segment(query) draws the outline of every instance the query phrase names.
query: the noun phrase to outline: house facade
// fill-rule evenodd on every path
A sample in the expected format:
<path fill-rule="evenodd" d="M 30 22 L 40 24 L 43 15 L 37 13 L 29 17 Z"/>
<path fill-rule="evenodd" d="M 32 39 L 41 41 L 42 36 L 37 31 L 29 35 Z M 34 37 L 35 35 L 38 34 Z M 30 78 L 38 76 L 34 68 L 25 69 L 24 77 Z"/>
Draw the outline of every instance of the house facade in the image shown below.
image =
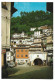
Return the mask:
<path fill-rule="evenodd" d="M 32 43 L 29 49 L 29 59 L 31 63 L 31 65 L 44 65 L 45 64 L 46 66 L 47 62 L 47 52 L 44 52 L 42 42 L 43 44 L 42 37 L 42 33 L 41 35 L 39 31 L 37 31 L 35 37 L 34 35 L 34 40 L 33 45 Z"/>
<path fill-rule="evenodd" d="M 6 51 L 9 50 L 10 46 L 10 24 L 11 12 L 11 2 L 2 2 L 2 6 L 1 11 L 2 11 L 1 18 L 2 20 L 1 25 L 2 26 L 1 29 L 2 34 L 1 32 L 2 37 L 1 35 L 2 39 L 1 37 L 2 40 L 1 43 L 2 47 L 2 65 L 3 67 L 6 62 L 5 60 L 6 58 Z M 3 53 L 4 49 L 5 51 L 5 53 Z"/>
<path fill-rule="evenodd" d="M 11 36 L 14 38 L 26 37 L 29 36 L 23 32 L 21 33 L 15 33 Z"/>
<path fill-rule="evenodd" d="M 46 62 L 47 58 L 47 52 L 41 52 L 37 51 L 39 52 L 35 51 L 29 51 L 29 59 L 31 63 L 31 65 L 47 65 L 47 60 Z"/>
<path fill-rule="evenodd" d="M 9 51 L 7 52 L 6 53 L 6 61 L 7 63 L 15 61 L 14 60 L 14 56 L 13 52 Z"/>
<path fill-rule="evenodd" d="M 53 29 L 49 26 L 46 25 L 44 26 L 39 27 L 39 31 L 41 28 L 43 35 L 42 39 L 43 43 L 43 49 L 46 53 L 47 51 L 47 59 L 48 63 L 53 62 Z M 52 59 L 52 60 L 51 61 L 51 59 Z"/>
<path fill-rule="evenodd" d="M 23 32 L 23 37 L 20 36 L 20 37 L 15 38 L 11 39 L 11 46 L 12 44 L 14 51 L 15 49 L 15 62 L 17 62 L 17 64 L 22 62 L 25 63 L 30 63 L 32 65 L 47 65 L 47 64 L 53 56 L 53 39 L 52 30 L 50 27 L 49 29 L 47 25 L 45 26 L 41 26 L 38 31 L 34 31 L 34 34 L 33 35 L 28 37 L 28 34 L 26 38 L 24 35 L 24 34 Z"/>
<path fill-rule="evenodd" d="M 1 21 L 2 19 L 1 26 L 1 37 L 2 41 L 1 42 L 2 50 L 1 54 L 2 52 L 2 58 L 1 56 L 2 62 L 2 68 L 6 63 L 6 52 L 10 50 L 10 25 L 11 15 L 17 10 L 13 7 L 14 3 L 12 2 L 1 2 L 2 5 L 1 10 L 2 14 L 1 15 Z M 15 11 L 12 11 L 13 10 Z"/>
<path fill-rule="evenodd" d="M 28 45 L 24 45 L 20 44 L 22 45 L 18 45 L 18 47 L 14 48 L 15 50 L 15 61 L 17 64 L 21 62 L 23 63 L 27 63 L 28 62 L 29 54 L 28 56 L 29 49 L 30 48 L 26 46 Z"/>

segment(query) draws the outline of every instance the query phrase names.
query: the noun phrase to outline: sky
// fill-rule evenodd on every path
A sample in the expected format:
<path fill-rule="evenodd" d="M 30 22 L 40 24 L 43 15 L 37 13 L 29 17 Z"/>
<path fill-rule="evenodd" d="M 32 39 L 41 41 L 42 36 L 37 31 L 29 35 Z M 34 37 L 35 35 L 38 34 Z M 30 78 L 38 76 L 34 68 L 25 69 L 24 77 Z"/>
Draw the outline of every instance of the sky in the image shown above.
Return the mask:
<path fill-rule="evenodd" d="M 25 12 L 37 11 L 38 9 L 38 11 L 42 10 L 46 12 L 46 2 L 15 2 L 14 5 L 14 7 L 18 10 L 11 16 L 15 17 L 20 16 L 20 12 L 22 11 L 22 12 L 26 11 Z"/>

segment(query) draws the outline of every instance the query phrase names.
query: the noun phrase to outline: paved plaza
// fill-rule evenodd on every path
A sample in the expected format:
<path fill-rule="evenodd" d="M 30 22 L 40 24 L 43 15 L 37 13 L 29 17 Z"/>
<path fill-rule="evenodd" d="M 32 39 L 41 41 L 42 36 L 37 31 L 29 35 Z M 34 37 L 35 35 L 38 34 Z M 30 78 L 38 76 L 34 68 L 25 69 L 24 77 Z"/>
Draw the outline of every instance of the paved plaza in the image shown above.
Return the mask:
<path fill-rule="evenodd" d="M 23 66 L 19 65 L 19 66 L 12 68 L 7 68 L 9 76 L 8 74 L 8 77 L 10 79 L 52 79 L 53 77 L 53 68 L 50 66 Z"/>

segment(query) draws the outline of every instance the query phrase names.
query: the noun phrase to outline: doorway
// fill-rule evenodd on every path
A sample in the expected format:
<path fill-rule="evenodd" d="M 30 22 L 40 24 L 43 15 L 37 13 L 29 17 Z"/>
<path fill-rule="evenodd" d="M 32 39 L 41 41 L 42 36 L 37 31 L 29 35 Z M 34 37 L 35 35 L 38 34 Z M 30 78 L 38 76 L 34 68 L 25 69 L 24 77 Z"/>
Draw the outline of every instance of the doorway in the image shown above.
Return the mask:
<path fill-rule="evenodd" d="M 34 65 L 42 65 L 43 63 L 41 59 L 38 58 L 34 60 Z"/>

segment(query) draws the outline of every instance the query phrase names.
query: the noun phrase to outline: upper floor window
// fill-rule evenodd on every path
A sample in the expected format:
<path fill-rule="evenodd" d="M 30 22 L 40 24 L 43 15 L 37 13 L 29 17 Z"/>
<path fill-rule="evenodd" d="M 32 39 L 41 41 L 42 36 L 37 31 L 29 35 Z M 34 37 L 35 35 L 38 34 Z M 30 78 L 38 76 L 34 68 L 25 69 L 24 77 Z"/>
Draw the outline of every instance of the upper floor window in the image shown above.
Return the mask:
<path fill-rule="evenodd" d="M 20 56 L 23 57 L 23 55 Z"/>
<path fill-rule="evenodd" d="M 18 57 L 19 57 L 18 53 L 17 56 Z"/>
<path fill-rule="evenodd" d="M 36 56 L 39 57 L 39 55 Z"/>
<path fill-rule="evenodd" d="M 21 49 L 21 52 L 23 52 L 23 49 Z"/>
<path fill-rule="evenodd" d="M 13 43 L 16 44 L 16 42 Z"/>
<path fill-rule="evenodd" d="M 25 57 L 28 57 L 28 55 L 25 55 Z"/>
<path fill-rule="evenodd" d="M 13 44 L 13 41 L 12 42 Z"/>
<path fill-rule="evenodd" d="M 7 55 L 10 55 L 8 52 Z"/>
<path fill-rule="evenodd" d="M 25 49 L 25 52 L 27 52 L 27 49 Z"/>
<path fill-rule="evenodd" d="M 6 2 L 2 2 L 2 8 L 6 9 L 7 10 Z"/>

